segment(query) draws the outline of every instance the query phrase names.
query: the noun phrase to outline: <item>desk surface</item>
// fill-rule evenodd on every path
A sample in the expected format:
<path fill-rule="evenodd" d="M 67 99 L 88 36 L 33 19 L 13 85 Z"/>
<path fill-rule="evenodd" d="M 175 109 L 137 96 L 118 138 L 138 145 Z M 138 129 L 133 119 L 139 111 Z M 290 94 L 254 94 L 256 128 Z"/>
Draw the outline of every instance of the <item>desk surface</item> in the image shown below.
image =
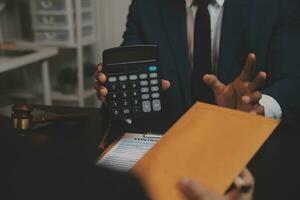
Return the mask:
<path fill-rule="evenodd" d="M 100 199 L 138 199 L 128 197 L 131 195 L 140 195 L 142 190 L 135 182 L 126 175 L 117 174 L 103 170 L 96 170 L 90 166 L 94 166 L 95 158 L 99 155 L 100 151 L 97 147 L 105 129 L 105 118 L 100 114 L 99 109 L 36 106 L 36 108 L 56 113 L 84 112 L 88 112 L 90 116 L 87 120 L 81 121 L 73 121 L 62 123 L 57 123 L 41 129 L 39 134 L 47 136 L 47 141 L 40 145 L 33 145 L 23 138 L 10 128 L 9 119 L 0 116 L 0 136 L 1 158 L 0 185 L 3 180 L 5 184 L 4 191 L 11 195 L 12 193 L 18 197 L 31 196 L 33 192 L 36 196 L 30 199 L 58 199 L 61 195 L 65 195 L 65 199 L 94 199 L 98 194 Z M 281 161 L 279 152 L 280 148 L 280 142 L 284 139 L 281 134 L 275 133 L 265 146 L 251 163 L 249 168 L 256 178 L 256 195 L 260 197 L 256 199 L 277 199 L 273 197 L 282 185 L 278 176 L 281 171 L 280 165 Z M 109 194 L 111 198 L 100 198 L 101 194 Z M 34 192 L 32 187 L 37 187 Z M 48 194 L 50 196 L 38 196 Z M 0 193 L 0 199 L 8 199 L 2 198 Z"/>
<path fill-rule="evenodd" d="M 34 106 L 35 109 L 42 110 L 48 112 L 59 114 L 78 113 L 87 113 L 89 118 L 80 121 L 76 120 L 61 122 L 53 123 L 43 127 L 37 129 L 33 131 L 34 134 L 39 135 L 45 136 L 47 140 L 46 140 L 44 145 L 48 148 L 57 148 L 60 143 L 62 147 L 67 145 L 72 145 L 76 147 L 80 147 L 85 146 L 95 150 L 100 141 L 100 140 L 103 135 L 106 128 L 105 125 L 106 123 L 99 110 L 95 108 L 79 108 L 71 107 L 49 106 Z M 4 137 L 4 135 L 7 139 L 12 138 L 18 139 L 19 135 L 16 130 L 13 130 L 10 126 L 10 121 L 8 118 L 1 116 L 1 112 L 0 115 L 1 118 L 0 123 L 1 136 Z"/>
<path fill-rule="evenodd" d="M 22 137 L 14 130 L 10 128 L 9 118 L 0 117 L 0 139 L 1 153 L 1 162 L 0 181 L 1 189 L 0 199 L 59 199 L 70 199 L 74 200 L 85 199 L 145 199 L 143 191 L 137 182 L 126 174 L 122 174 L 95 167 L 95 159 L 100 153 L 97 147 L 105 129 L 105 121 L 98 109 L 59 107 L 35 106 L 35 108 L 61 114 L 67 113 L 82 112 L 89 113 L 88 119 L 79 121 L 72 121 L 54 124 L 41 128 L 33 133 L 39 135 L 42 140 L 37 143 L 29 139 L 31 137 Z M 44 135 L 47 139 L 44 141 Z M 10 198 L 6 198 L 9 194 Z"/>

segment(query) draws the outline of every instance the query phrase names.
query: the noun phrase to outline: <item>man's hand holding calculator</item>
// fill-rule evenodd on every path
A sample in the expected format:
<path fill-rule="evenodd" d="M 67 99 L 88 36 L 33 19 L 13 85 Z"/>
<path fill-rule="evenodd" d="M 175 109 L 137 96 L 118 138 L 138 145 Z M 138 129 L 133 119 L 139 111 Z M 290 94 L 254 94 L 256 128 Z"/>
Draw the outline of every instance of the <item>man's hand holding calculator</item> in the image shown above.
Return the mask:
<path fill-rule="evenodd" d="M 101 64 L 99 64 L 96 72 L 95 79 L 96 79 L 95 88 L 97 92 L 97 98 L 103 102 L 106 103 L 106 97 L 108 94 L 108 89 L 104 86 L 107 79 L 106 75 L 103 72 L 102 74 L 102 69 L 103 65 Z M 167 90 L 171 85 L 171 83 L 167 80 L 162 80 L 162 88 L 163 90 Z"/>
<path fill-rule="evenodd" d="M 118 47 L 104 50 L 103 53 L 103 63 L 98 66 L 96 77 L 97 82 L 95 87 L 97 91 L 99 99 L 105 103 L 110 121 L 134 119 L 142 119 L 156 117 L 164 110 L 162 103 L 162 91 L 170 87 L 169 81 L 162 80 L 160 72 L 159 49 L 156 45 L 137 45 L 133 46 Z"/>

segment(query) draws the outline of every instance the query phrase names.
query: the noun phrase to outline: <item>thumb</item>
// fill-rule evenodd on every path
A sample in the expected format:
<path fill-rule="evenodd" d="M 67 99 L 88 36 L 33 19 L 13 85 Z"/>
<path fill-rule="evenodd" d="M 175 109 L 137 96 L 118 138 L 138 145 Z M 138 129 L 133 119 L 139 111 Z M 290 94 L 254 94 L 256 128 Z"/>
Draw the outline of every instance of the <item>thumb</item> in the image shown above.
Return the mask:
<path fill-rule="evenodd" d="M 166 80 L 163 79 L 162 82 L 162 89 L 165 90 L 169 89 L 171 85 L 170 81 Z"/>
<path fill-rule="evenodd" d="M 203 76 L 203 80 L 205 84 L 211 87 L 216 95 L 218 95 L 223 92 L 226 86 L 218 80 L 218 79 L 215 75 L 207 74 Z"/>
<path fill-rule="evenodd" d="M 195 182 L 188 178 L 182 178 L 179 183 L 180 188 L 181 190 L 187 198 L 187 199 L 192 200 L 203 200 L 203 199 L 205 195 L 205 189 L 204 189 Z"/>

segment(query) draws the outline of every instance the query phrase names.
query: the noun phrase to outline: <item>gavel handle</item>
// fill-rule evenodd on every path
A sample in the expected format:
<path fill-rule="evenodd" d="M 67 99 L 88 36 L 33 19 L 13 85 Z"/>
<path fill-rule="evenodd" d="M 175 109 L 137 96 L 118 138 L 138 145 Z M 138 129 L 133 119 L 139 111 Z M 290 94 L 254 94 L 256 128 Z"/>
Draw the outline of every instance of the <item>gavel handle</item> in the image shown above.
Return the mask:
<path fill-rule="evenodd" d="M 32 119 L 32 123 L 39 123 L 56 122 L 61 121 L 74 120 L 87 118 L 89 115 L 85 113 L 75 113 L 73 114 L 67 114 L 51 116 L 34 116 Z"/>

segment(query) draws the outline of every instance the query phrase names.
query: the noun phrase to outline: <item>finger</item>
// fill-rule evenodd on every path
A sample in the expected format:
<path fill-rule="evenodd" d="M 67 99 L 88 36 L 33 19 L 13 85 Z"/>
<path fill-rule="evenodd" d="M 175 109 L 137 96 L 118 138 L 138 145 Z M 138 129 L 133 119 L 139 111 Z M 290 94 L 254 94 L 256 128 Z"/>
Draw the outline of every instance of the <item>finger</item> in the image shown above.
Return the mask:
<path fill-rule="evenodd" d="M 266 81 L 267 75 L 266 73 L 261 71 L 261 72 L 258 73 L 258 74 L 255 78 L 249 85 L 249 89 L 252 91 L 258 90 L 262 88 L 264 85 Z"/>
<path fill-rule="evenodd" d="M 102 84 L 104 84 L 106 82 L 107 78 L 105 74 L 101 73 L 99 74 L 98 75 L 97 80 Z"/>
<path fill-rule="evenodd" d="M 103 64 L 98 64 L 97 67 L 97 69 L 95 73 L 95 79 L 98 80 L 98 77 L 101 72 L 102 72 Z"/>
<path fill-rule="evenodd" d="M 102 102 L 106 101 L 106 96 L 108 95 L 108 91 L 107 88 L 106 88 L 103 86 L 99 86 L 98 82 L 97 84 L 96 82 L 95 86 L 94 86 L 97 92 L 97 98 L 102 101 L 104 101 Z"/>
<path fill-rule="evenodd" d="M 101 96 L 97 91 L 97 99 L 101 101 L 106 105 L 107 104 L 106 99 L 106 97 Z"/>
<path fill-rule="evenodd" d="M 180 180 L 179 185 L 181 190 L 187 198 L 187 199 L 192 200 L 201 200 L 204 195 L 203 193 L 205 193 L 201 187 L 196 183 L 188 178 L 184 178 Z"/>
<path fill-rule="evenodd" d="M 94 84 L 94 86 L 93 86 L 96 91 L 99 92 L 101 87 L 104 86 L 98 81 L 97 80 Z"/>
<path fill-rule="evenodd" d="M 253 177 L 249 170 L 248 169 L 244 169 L 239 176 L 235 179 L 234 184 L 237 189 L 241 192 L 243 193 L 247 193 L 253 190 L 255 182 Z"/>
<path fill-rule="evenodd" d="M 263 106 L 259 105 L 256 106 L 248 112 L 251 114 L 254 114 L 264 116 L 265 114 L 265 110 Z"/>
<path fill-rule="evenodd" d="M 210 75 L 206 74 L 208 75 L 204 75 L 203 79 L 204 83 L 211 87 L 216 95 L 218 95 L 223 92 L 226 86 L 218 80 L 216 76 L 214 75 Z"/>
<path fill-rule="evenodd" d="M 170 81 L 166 80 L 162 80 L 162 89 L 165 90 L 169 89 L 171 85 Z"/>
<path fill-rule="evenodd" d="M 255 54 L 251 53 L 250 53 L 247 58 L 245 65 L 240 75 L 239 74 L 239 79 L 243 81 L 250 81 L 253 73 L 255 69 L 255 65 L 256 59 Z"/>
<path fill-rule="evenodd" d="M 103 68 L 103 64 L 101 63 L 99 64 L 98 64 L 97 68 L 99 72 L 101 72 Z"/>
<path fill-rule="evenodd" d="M 238 190 L 242 190 L 242 188 L 244 188 L 249 187 L 249 183 L 248 185 L 247 183 L 242 177 L 238 176 L 234 181 L 234 185 Z"/>
<path fill-rule="evenodd" d="M 100 96 L 105 97 L 108 95 L 108 91 L 107 88 L 106 88 L 103 86 L 101 86 L 100 89 L 99 94 L 100 92 Z"/>
<path fill-rule="evenodd" d="M 99 100 L 103 102 L 107 99 L 106 98 L 102 96 L 101 96 L 99 92 L 97 92 L 97 96 L 96 94 L 98 100 Z"/>
<path fill-rule="evenodd" d="M 258 104 L 260 100 L 262 97 L 262 93 L 259 91 L 257 91 L 248 95 L 242 96 L 242 102 L 245 104 L 252 104 L 250 105 Z"/>
<path fill-rule="evenodd" d="M 253 185 L 255 184 L 255 181 L 253 176 L 250 171 L 246 168 L 241 172 L 240 177 L 242 177 L 248 184 Z"/>
<path fill-rule="evenodd" d="M 235 187 L 239 192 L 246 193 L 250 192 L 253 187 L 253 185 L 242 177 L 240 176 L 238 176 L 234 181 L 234 185 Z"/>

